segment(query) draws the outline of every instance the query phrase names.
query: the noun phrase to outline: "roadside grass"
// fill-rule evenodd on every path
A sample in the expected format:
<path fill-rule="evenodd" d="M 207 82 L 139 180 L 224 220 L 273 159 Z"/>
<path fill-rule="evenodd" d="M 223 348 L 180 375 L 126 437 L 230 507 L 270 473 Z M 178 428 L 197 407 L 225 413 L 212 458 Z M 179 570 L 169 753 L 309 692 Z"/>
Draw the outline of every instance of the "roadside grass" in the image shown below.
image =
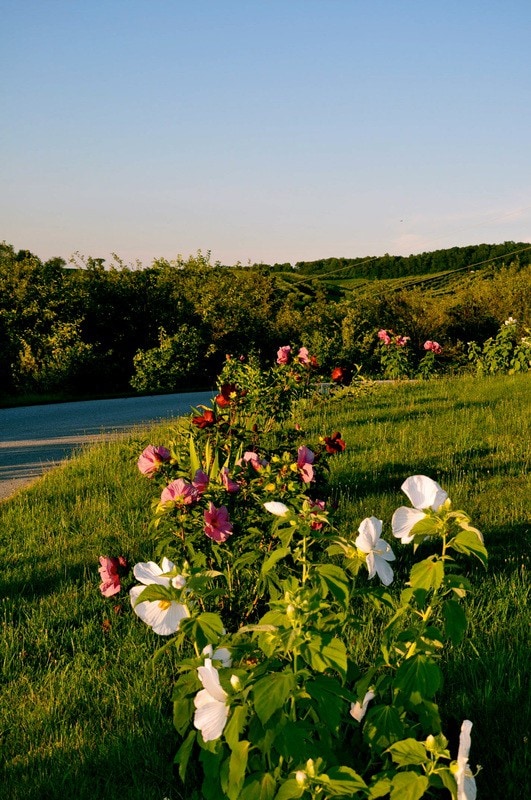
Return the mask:
<path fill-rule="evenodd" d="M 153 548 L 147 530 L 153 489 L 134 465 L 146 443 L 164 444 L 169 428 L 162 426 L 92 446 L 0 506 L 0 545 L 3 567 L 0 579 L 0 661 L 2 668 L 0 703 L 0 753 L 3 769 L 0 796 L 14 800 L 99 799 L 159 800 L 184 797 L 172 781 L 171 760 L 178 744 L 171 720 L 172 659 L 163 656 L 153 672 L 149 660 L 163 641 L 132 615 L 127 596 L 105 599 L 99 594 L 98 556 L 125 554 L 132 563 L 153 557 Z M 531 500 L 528 474 L 531 451 L 529 431 L 531 381 L 528 376 L 507 376 L 489 379 L 465 378 L 380 385 L 363 397 L 306 408 L 301 419 L 310 440 L 338 429 L 347 443 L 347 451 L 331 460 L 330 489 L 342 532 L 356 534 L 361 519 L 372 514 L 384 520 L 384 531 L 389 539 L 391 514 L 398 505 L 409 504 L 399 487 L 407 476 L 423 472 L 446 488 L 455 507 L 464 508 L 483 533 L 490 556 L 489 568 L 471 564 L 471 623 L 465 642 L 444 656 L 445 685 L 438 699 L 449 731 L 456 735 L 463 717 L 474 721 L 471 766 L 479 762 L 478 797 L 492 799 L 528 796 L 527 738 L 531 707 L 527 680 L 529 653 L 528 577 Z M 366 618 L 357 643 L 360 658 L 369 657 L 381 622 Z M 399 585 L 412 553 L 395 542 L 395 570 Z"/>

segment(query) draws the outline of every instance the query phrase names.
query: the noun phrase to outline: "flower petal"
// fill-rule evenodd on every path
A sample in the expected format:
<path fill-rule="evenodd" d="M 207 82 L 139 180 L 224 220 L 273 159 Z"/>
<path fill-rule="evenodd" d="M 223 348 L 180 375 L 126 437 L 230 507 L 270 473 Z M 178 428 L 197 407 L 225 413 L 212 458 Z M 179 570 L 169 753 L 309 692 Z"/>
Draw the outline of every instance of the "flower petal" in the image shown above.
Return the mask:
<path fill-rule="evenodd" d="M 137 580 L 146 585 L 155 583 L 168 586 L 170 582 L 170 579 L 165 577 L 161 578 L 163 571 L 159 565 L 151 561 L 149 562 L 141 562 L 136 564 L 133 569 L 133 574 Z"/>
<path fill-rule="evenodd" d="M 374 548 L 381 534 L 382 528 L 382 521 L 374 517 L 370 517 L 363 520 L 358 528 L 359 534 L 354 544 L 363 552 L 368 552 Z"/>
<path fill-rule="evenodd" d="M 201 733 L 205 742 L 217 740 L 221 735 L 227 720 L 229 712 L 229 707 L 223 702 L 214 699 L 206 689 L 199 691 L 194 699 L 194 703 L 196 710 L 194 716 L 194 725 Z"/>
<path fill-rule="evenodd" d="M 284 504 L 280 502 L 276 501 L 270 501 L 263 504 L 268 512 L 274 515 L 279 516 L 285 516 L 289 511 L 288 507 Z"/>
<path fill-rule="evenodd" d="M 379 578 L 384 586 L 388 586 L 392 583 L 394 574 L 392 569 L 386 560 L 380 556 L 375 556 L 375 568 Z"/>
<path fill-rule="evenodd" d="M 436 511 L 445 501 L 449 496 L 435 481 L 428 477 L 423 475 L 416 475 L 408 478 L 404 482 L 401 487 L 415 508 L 420 509 L 431 508 Z"/>
<path fill-rule="evenodd" d="M 218 670 L 212 666 L 212 662 L 210 658 L 206 658 L 204 666 L 198 667 L 197 671 L 204 688 L 208 691 L 213 698 L 221 702 L 225 703 L 228 696 L 221 686 L 220 683 Z"/>
<path fill-rule="evenodd" d="M 369 690 L 365 695 L 362 704 L 358 701 L 355 703 L 351 703 L 351 707 L 350 712 L 351 716 L 359 722 L 362 720 L 365 715 L 369 701 L 373 699 L 375 695 L 373 691 Z"/>
<path fill-rule="evenodd" d="M 394 512 L 392 519 L 392 531 L 394 536 L 401 539 L 403 544 L 407 544 L 413 541 L 414 536 L 410 536 L 410 531 L 415 524 L 426 516 L 423 511 L 402 506 Z"/>

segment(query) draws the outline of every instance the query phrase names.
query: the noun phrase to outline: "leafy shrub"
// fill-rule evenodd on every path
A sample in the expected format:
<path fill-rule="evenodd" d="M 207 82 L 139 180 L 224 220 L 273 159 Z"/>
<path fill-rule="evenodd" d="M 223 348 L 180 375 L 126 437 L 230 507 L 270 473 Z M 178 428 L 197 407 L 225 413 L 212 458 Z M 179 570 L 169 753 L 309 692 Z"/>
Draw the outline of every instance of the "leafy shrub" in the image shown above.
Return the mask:
<path fill-rule="evenodd" d="M 201 366 L 205 353 L 205 344 L 201 335 L 196 329 L 185 324 L 180 327 L 177 333 L 169 337 L 164 330 L 160 330 L 158 347 L 143 351 L 138 351 L 134 357 L 133 362 L 135 371 L 130 381 L 132 388 L 139 392 L 170 392 L 185 388 L 187 383 L 201 377 Z"/>

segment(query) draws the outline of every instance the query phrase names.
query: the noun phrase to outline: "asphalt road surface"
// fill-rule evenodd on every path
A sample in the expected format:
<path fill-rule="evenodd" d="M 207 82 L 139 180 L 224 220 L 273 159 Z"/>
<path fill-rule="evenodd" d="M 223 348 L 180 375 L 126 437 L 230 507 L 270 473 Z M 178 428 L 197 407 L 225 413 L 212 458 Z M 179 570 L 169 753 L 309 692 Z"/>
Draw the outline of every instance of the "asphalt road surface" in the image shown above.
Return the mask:
<path fill-rule="evenodd" d="M 0 500 L 8 497 L 21 487 L 27 485 L 71 454 L 73 450 L 83 445 L 124 432 L 136 427 L 188 414 L 192 406 L 210 403 L 214 392 L 195 392 L 176 394 L 106 400 L 100 400 L 0 409 Z"/>

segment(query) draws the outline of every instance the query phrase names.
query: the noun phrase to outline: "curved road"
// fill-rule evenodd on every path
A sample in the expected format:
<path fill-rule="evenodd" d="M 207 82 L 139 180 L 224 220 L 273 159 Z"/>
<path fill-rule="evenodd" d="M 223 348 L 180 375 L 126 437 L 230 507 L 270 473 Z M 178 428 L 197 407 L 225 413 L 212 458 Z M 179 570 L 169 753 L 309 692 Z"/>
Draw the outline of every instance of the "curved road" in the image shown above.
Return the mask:
<path fill-rule="evenodd" d="M 107 438 L 135 427 L 189 414 L 192 405 L 209 404 L 215 392 L 194 392 L 177 394 L 75 402 L 35 406 L 0 409 L 0 500 L 9 496 L 18 489 L 30 483 L 48 469 L 56 465 L 78 447 L 102 438 Z"/>

